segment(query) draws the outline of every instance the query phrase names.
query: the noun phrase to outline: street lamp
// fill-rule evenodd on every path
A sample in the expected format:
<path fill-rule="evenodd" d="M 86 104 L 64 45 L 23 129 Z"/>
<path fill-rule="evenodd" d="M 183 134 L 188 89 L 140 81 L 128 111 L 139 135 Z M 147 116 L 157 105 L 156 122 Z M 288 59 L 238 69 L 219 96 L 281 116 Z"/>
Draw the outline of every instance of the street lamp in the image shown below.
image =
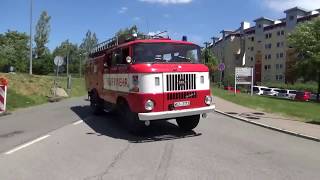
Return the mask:
<path fill-rule="evenodd" d="M 29 59 L 30 57 L 29 64 L 29 74 L 32 75 L 32 11 L 33 7 L 32 9 L 33 4 L 33 0 L 30 0 L 30 38 L 29 36 L 30 40 L 30 45 L 29 49 L 30 47 L 30 52 L 29 57 L 30 55 Z"/>

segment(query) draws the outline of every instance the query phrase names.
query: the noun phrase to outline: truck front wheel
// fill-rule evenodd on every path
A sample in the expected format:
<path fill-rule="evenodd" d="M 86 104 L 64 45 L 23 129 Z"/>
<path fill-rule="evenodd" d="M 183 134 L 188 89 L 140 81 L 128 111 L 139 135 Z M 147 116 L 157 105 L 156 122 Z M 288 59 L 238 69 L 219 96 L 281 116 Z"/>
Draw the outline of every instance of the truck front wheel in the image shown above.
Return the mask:
<path fill-rule="evenodd" d="M 142 132 L 145 126 L 143 121 L 140 121 L 137 113 L 131 111 L 130 107 L 129 106 L 126 102 L 122 101 L 119 105 L 120 109 L 119 112 L 121 116 L 122 117 L 125 124 L 126 124 L 127 130 L 131 133 L 135 135 L 140 135 Z"/>
<path fill-rule="evenodd" d="M 189 131 L 194 129 L 199 123 L 200 119 L 200 115 L 194 115 L 192 116 L 180 117 L 176 118 L 176 121 L 179 127 L 180 128 L 184 130 L 185 131 Z"/>

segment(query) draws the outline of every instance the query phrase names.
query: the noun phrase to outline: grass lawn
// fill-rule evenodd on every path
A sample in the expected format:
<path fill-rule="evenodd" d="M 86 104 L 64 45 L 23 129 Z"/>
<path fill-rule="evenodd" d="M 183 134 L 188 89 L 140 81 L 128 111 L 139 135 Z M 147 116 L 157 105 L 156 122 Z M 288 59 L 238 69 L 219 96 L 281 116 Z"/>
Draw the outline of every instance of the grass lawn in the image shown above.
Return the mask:
<path fill-rule="evenodd" d="M 213 87 L 213 95 L 243 106 L 272 113 L 276 113 L 281 114 L 287 116 L 298 117 L 302 121 L 316 124 L 320 124 L 320 103 L 310 102 L 300 102 L 274 98 L 273 97 L 253 96 L 251 97 L 250 95 L 242 93 L 235 95 L 231 92 L 221 89 Z"/>
<path fill-rule="evenodd" d="M 0 73 L 0 77 L 6 77 L 9 81 L 7 101 L 7 108 L 10 112 L 15 109 L 20 108 L 41 104 L 48 102 L 48 98 L 51 94 L 50 90 L 53 86 L 53 84 L 55 77 L 53 76 L 43 76 L 24 74 L 10 74 Z M 84 78 L 72 78 L 72 86 L 71 97 L 82 96 L 86 94 Z M 65 89 L 67 85 L 67 81 L 66 77 L 60 77 L 58 80 L 58 85 Z"/>

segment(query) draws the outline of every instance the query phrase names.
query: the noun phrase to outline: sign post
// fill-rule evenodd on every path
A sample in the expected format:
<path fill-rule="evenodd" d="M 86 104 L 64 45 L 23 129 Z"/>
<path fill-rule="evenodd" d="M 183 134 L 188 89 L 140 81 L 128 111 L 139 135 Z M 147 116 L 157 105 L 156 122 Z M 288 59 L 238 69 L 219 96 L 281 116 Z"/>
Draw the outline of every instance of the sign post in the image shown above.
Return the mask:
<path fill-rule="evenodd" d="M 244 84 L 251 85 L 251 97 L 253 94 L 253 68 L 251 67 L 236 67 L 235 70 L 235 85 L 234 90 L 235 88 L 235 95 L 236 93 L 237 85 Z"/>
<path fill-rule="evenodd" d="M 63 66 L 64 61 L 63 57 L 59 56 L 56 56 L 54 59 L 54 63 L 56 66 L 56 78 L 54 82 L 54 97 L 56 97 L 57 82 L 59 74 L 59 68 L 62 64 Z"/>

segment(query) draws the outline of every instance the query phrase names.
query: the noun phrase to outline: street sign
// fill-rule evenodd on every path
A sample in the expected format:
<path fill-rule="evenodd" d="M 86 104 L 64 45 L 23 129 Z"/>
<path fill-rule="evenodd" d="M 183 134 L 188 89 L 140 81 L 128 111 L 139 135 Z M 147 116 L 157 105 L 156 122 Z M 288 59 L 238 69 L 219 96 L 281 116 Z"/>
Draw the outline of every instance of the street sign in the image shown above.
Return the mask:
<path fill-rule="evenodd" d="M 225 64 L 224 63 L 220 63 L 218 66 L 218 70 L 220 71 L 224 71 L 225 69 Z"/>
<path fill-rule="evenodd" d="M 235 70 L 235 80 L 237 84 L 251 84 L 253 68 L 249 67 L 236 67 Z"/>
<path fill-rule="evenodd" d="M 54 59 L 54 63 L 56 66 L 60 66 L 63 65 L 64 61 L 64 58 L 60 56 L 56 56 Z"/>
<path fill-rule="evenodd" d="M 253 95 L 253 68 L 251 67 L 236 67 L 235 70 L 235 94 L 236 92 L 237 83 L 238 85 L 242 84 L 251 85 L 251 95 Z"/>

